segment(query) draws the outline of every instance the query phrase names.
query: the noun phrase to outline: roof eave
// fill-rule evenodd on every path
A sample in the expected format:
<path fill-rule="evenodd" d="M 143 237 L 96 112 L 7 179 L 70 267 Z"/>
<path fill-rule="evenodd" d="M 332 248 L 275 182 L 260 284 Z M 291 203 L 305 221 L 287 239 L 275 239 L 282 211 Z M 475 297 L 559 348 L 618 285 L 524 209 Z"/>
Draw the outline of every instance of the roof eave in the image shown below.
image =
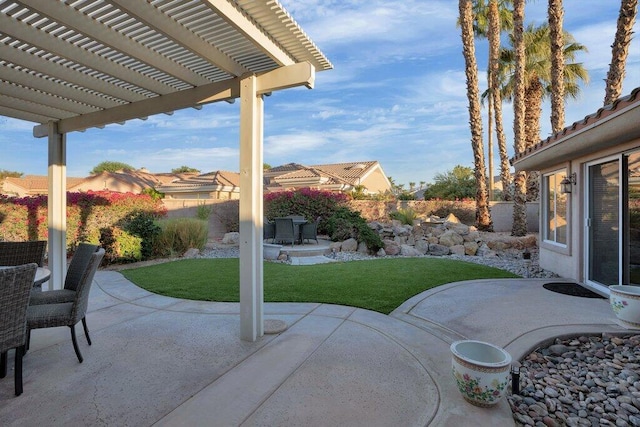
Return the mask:
<path fill-rule="evenodd" d="M 640 103 L 636 103 L 589 125 L 560 139 L 549 145 L 532 152 L 524 157 L 513 162 L 514 167 L 516 171 L 527 171 L 540 170 L 586 155 L 615 146 L 640 137 Z"/>

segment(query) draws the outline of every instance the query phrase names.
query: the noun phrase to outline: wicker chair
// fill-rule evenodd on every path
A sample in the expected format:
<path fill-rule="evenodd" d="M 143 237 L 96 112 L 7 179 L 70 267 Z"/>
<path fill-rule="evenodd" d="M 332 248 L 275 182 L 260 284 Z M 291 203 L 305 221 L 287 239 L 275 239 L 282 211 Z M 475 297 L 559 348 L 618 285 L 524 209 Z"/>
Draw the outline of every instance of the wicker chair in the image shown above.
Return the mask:
<path fill-rule="evenodd" d="M 83 277 L 85 271 L 91 259 L 91 257 L 99 248 L 99 246 L 85 243 L 80 243 L 77 248 L 68 266 L 63 289 L 46 291 L 44 292 L 34 291 L 31 296 L 30 305 L 53 304 L 71 302 L 76 298 L 76 291 Z"/>
<path fill-rule="evenodd" d="M 298 237 L 295 231 L 293 220 L 290 218 L 275 218 L 275 231 L 274 242 L 279 241 L 291 241 L 291 245 L 293 246 Z"/>
<path fill-rule="evenodd" d="M 4 378 L 7 373 L 7 354 L 8 350 L 15 348 L 15 393 L 18 397 L 23 392 L 22 375 L 22 359 L 24 354 L 27 337 L 26 322 L 26 314 L 31 290 L 38 264 L 30 263 L 30 264 L 0 269 L 0 378 Z"/>
<path fill-rule="evenodd" d="M 39 267 L 43 267 L 45 254 L 46 252 L 47 241 L 16 241 L 12 242 L 6 241 L 0 241 L 0 266 L 13 266 L 22 265 L 30 263 L 36 263 Z"/>
<path fill-rule="evenodd" d="M 301 242 L 305 242 L 303 241 L 313 239 L 318 243 L 317 232 L 319 223 L 321 222 L 321 217 L 318 217 L 315 222 L 304 224 L 302 225 L 301 234 Z"/>
<path fill-rule="evenodd" d="M 90 260 L 82 270 L 81 277 L 77 284 L 73 301 L 61 303 L 49 303 L 33 305 L 29 305 L 27 312 L 27 317 L 28 341 L 32 329 L 66 326 L 70 327 L 72 340 L 76 355 L 80 363 L 84 361 L 78 346 L 75 331 L 75 325 L 82 320 L 84 331 L 88 344 L 91 345 L 91 341 L 86 322 L 86 314 L 88 303 L 89 292 L 93 279 L 98 267 L 104 256 L 105 250 L 101 248 L 90 255 Z"/>
<path fill-rule="evenodd" d="M 263 226 L 263 240 L 272 239 L 275 237 L 275 224 L 267 219 L 267 217 L 264 217 Z"/>

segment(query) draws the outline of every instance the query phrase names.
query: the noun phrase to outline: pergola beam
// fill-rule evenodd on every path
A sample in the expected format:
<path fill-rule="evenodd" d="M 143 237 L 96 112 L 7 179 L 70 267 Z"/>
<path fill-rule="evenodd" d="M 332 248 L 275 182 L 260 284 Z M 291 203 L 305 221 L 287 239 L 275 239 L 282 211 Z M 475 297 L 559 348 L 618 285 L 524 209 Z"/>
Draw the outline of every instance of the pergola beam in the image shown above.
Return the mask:
<path fill-rule="evenodd" d="M 198 105 L 236 98 L 240 96 L 239 78 L 233 78 L 225 81 L 206 85 L 132 103 L 80 116 L 71 117 L 58 122 L 58 132 L 65 133 L 86 129 L 92 127 L 96 127 L 161 113 L 169 112 Z M 34 127 L 33 133 L 35 137 L 43 137 L 48 135 L 47 125 L 39 125 Z"/>
<path fill-rule="evenodd" d="M 255 45 L 260 47 L 264 53 L 269 56 L 280 65 L 291 65 L 295 63 L 294 59 L 286 53 L 283 49 L 264 33 L 250 20 L 228 1 L 224 0 L 205 0 L 204 2 L 221 17 L 234 27 Z"/>

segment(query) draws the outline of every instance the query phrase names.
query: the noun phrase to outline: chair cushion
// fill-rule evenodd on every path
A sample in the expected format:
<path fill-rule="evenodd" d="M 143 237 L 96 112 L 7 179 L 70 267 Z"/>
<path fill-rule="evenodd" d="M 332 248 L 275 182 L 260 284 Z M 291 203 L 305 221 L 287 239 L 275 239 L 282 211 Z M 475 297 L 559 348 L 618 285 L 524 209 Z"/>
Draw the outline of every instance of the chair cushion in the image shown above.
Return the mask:
<path fill-rule="evenodd" d="M 53 304 L 71 302 L 75 299 L 76 291 L 65 289 L 60 290 L 42 291 L 33 291 L 32 290 L 29 305 Z"/>
<path fill-rule="evenodd" d="M 73 303 L 60 303 L 57 304 L 30 305 L 27 310 L 27 328 L 32 329 L 52 327 L 63 326 L 67 326 L 73 321 L 72 312 Z"/>

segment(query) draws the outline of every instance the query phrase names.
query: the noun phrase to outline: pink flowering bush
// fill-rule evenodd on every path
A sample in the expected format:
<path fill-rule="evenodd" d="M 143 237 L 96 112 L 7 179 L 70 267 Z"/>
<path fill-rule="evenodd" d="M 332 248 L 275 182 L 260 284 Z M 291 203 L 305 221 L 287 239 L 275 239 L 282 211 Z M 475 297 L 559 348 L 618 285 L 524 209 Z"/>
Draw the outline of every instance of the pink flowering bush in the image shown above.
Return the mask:
<path fill-rule="evenodd" d="M 126 228 L 126 219 L 141 213 L 149 214 L 156 218 L 166 217 L 166 210 L 161 201 L 152 199 L 149 195 L 138 195 L 131 193 L 122 193 L 107 191 L 90 191 L 78 193 L 67 193 L 67 250 L 72 250 L 81 242 L 99 243 L 101 230 L 117 226 Z M 48 240 L 48 221 L 47 196 L 20 197 L 9 197 L 0 195 L 0 240 L 14 241 L 35 240 Z"/>

